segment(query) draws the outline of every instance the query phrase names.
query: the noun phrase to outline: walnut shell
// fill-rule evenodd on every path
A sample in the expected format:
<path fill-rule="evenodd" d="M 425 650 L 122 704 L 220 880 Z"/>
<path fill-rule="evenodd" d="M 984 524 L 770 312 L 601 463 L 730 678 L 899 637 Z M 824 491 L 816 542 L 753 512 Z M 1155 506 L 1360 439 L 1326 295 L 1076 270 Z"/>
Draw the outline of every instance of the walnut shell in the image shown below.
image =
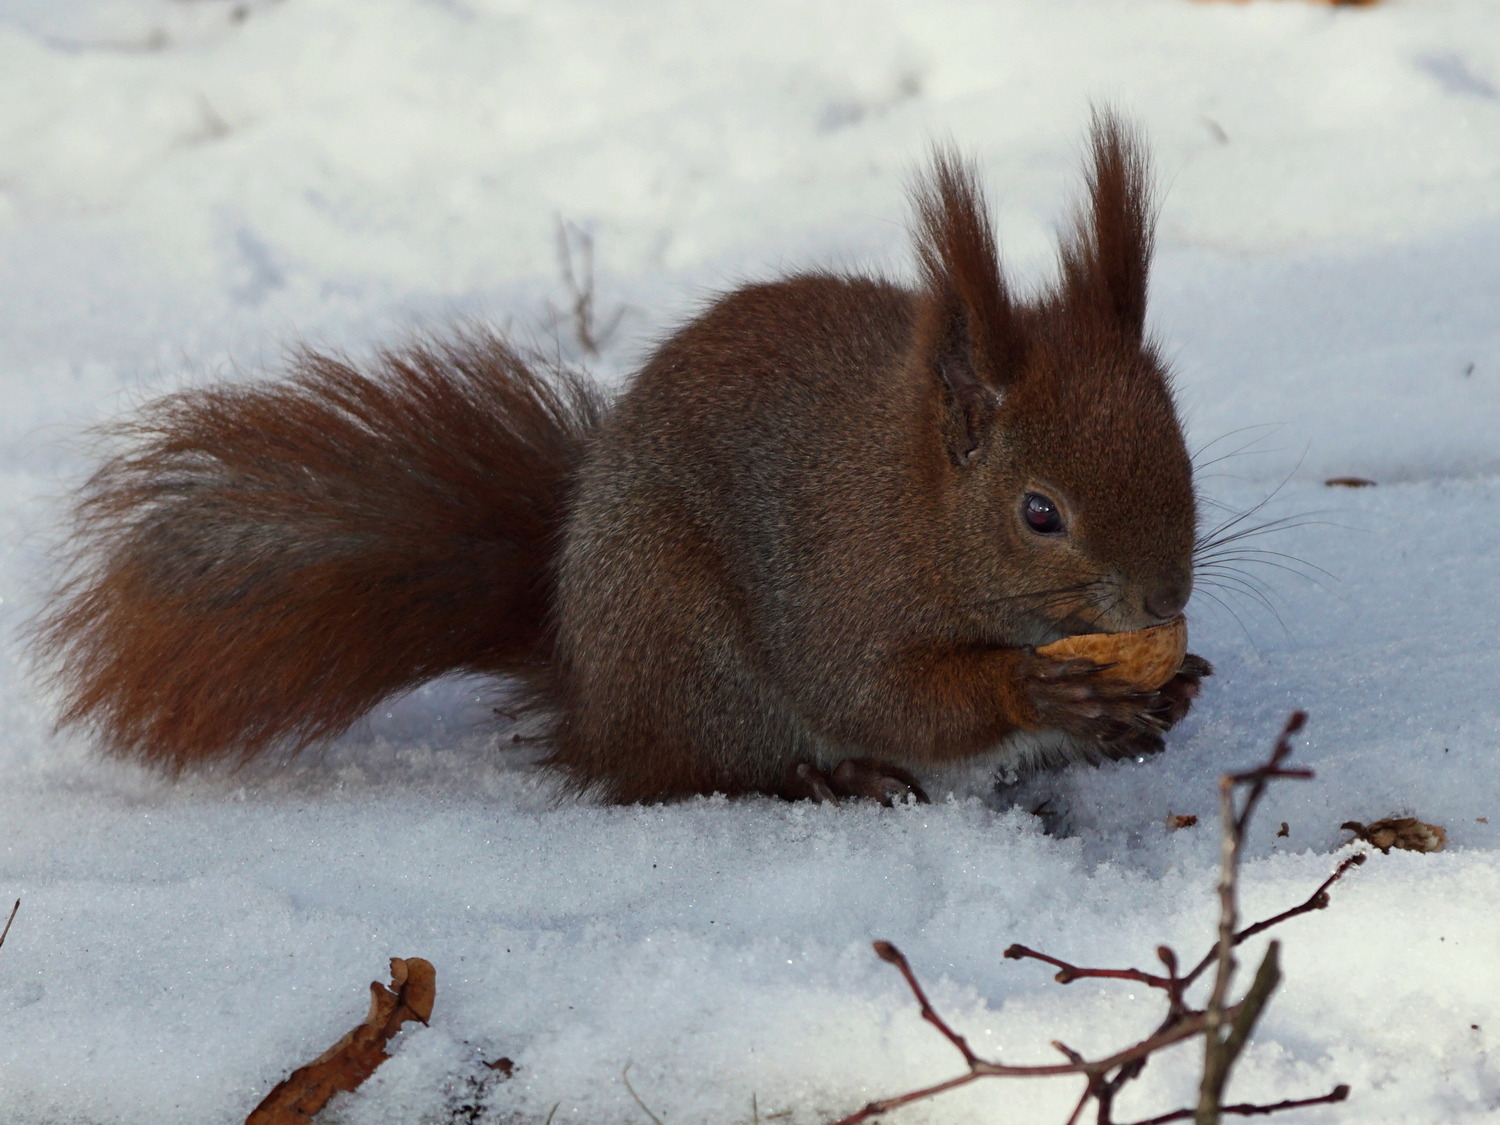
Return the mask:
<path fill-rule="evenodd" d="M 1039 654 L 1056 659 L 1084 658 L 1109 667 L 1103 674 L 1113 679 L 1126 681 L 1144 690 L 1154 690 L 1172 678 L 1181 666 L 1187 645 L 1187 632 L 1184 618 L 1178 617 L 1161 625 L 1131 632 L 1085 634 L 1068 637 L 1037 648 Z"/>

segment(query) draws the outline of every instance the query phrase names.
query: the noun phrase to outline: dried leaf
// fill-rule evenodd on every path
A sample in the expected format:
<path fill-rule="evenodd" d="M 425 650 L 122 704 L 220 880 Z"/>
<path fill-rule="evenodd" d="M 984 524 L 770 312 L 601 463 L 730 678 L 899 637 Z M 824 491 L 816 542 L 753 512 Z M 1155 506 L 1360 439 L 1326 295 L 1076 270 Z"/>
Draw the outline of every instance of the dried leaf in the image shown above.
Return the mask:
<path fill-rule="evenodd" d="M 1167 826 L 1169 830 L 1176 830 L 1196 826 L 1198 822 L 1198 816 L 1190 814 L 1168 814 L 1167 819 Z"/>
<path fill-rule="evenodd" d="M 1351 476 L 1339 476 L 1325 480 L 1325 485 L 1331 487 L 1363 488 L 1376 486 L 1377 482 L 1367 478 Z"/>
<path fill-rule="evenodd" d="M 1356 837 L 1387 853 L 1392 848 L 1422 852 L 1438 852 L 1445 848 L 1447 841 L 1446 832 L 1442 827 L 1424 822 L 1411 817 L 1385 819 L 1366 825 L 1353 821 L 1345 822 L 1341 828 L 1355 833 Z"/>
<path fill-rule="evenodd" d="M 314 1061 L 298 1069 L 276 1086 L 248 1117 L 245 1125 L 307 1125 L 336 1093 L 357 1089 L 387 1057 L 384 1047 L 406 1021 L 415 1020 L 427 1024 L 435 1001 L 435 970 L 427 960 L 391 958 L 391 988 L 372 981 L 370 1007 L 365 1020 Z"/>

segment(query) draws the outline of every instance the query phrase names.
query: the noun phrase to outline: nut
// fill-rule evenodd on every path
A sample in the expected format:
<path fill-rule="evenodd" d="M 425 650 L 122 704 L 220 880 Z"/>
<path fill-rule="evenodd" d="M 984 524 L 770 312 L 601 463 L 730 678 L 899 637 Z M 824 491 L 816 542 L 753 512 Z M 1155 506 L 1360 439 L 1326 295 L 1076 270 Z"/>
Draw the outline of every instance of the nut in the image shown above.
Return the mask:
<path fill-rule="evenodd" d="M 1172 678 L 1181 666 L 1187 645 L 1187 632 L 1184 618 L 1179 617 L 1160 625 L 1132 632 L 1084 634 L 1068 637 L 1037 648 L 1038 654 L 1060 660 L 1082 658 L 1108 667 L 1102 674 L 1112 679 L 1128 682 L 1143 690 L 1155 690 Z"/>

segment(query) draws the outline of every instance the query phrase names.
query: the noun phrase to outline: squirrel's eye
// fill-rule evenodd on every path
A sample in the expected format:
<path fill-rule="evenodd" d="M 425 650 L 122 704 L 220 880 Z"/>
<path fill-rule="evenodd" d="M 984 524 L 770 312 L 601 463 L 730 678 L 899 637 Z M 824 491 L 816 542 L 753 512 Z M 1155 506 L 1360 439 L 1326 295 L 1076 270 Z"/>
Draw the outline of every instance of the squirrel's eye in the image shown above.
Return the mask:
<path fill-rule="evenodd" d="M 1031 491 L 1024 496 L 1023 512 L 1028 528 L 1039 534 L 1058 534 L 1064 529 L 1062 517 L 1055 503 L 1047 497 Z"/>

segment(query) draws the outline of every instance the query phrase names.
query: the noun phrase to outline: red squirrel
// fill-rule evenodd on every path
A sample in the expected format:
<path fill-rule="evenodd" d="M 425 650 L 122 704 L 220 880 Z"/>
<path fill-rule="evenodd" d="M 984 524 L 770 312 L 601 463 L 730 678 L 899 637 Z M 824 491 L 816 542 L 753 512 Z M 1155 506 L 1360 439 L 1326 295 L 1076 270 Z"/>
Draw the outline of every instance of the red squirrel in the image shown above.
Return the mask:
<path fill-rule="evenodd" d="M 918 285 L 815 271 L 725 294 L 664 342 L 613 403 L 582 375 L 544 367 L 482 331 L 382 353 L 366 373 L 330 356 L 303 352 L 284 382 L 193 389 L 162 399 L 116 428 L 127 444 L 86 483 L 77 504 L 73 571 L 39 626 L 39 647 L 63 693 L 62 723 L 89 727 L 108 750 L 167 767 L 302 748 L 337 734 L 385 698 L 450 671 L 506 676 L 545 722 L 546 762 L 571 788 L 623 803 L 710 793 L 925 799 L 913 770 L 995 752 L 1019 760 L 1105 759 L 1151 752 L 1188 708 L 1210 666 L 1192 654 L 1165 687 L 1148 694 L 1108 679 L 1090 661 L 1048 659 L 1034 648 L 1071 633 L 1140 629 L 1180 615 L 1192 591 L 1196 509 L 1192 473 L 1163 361 L 1144 328 L 1154 217 L 1146 152 L 1133 130 L 1108 111 L 1093 118 L 1087 198 L 1062 242 L 1056 287 L 1023 302 L 1002 275 L 990 216 L 973 167 L 942 148 L 912 190 Z"/>

